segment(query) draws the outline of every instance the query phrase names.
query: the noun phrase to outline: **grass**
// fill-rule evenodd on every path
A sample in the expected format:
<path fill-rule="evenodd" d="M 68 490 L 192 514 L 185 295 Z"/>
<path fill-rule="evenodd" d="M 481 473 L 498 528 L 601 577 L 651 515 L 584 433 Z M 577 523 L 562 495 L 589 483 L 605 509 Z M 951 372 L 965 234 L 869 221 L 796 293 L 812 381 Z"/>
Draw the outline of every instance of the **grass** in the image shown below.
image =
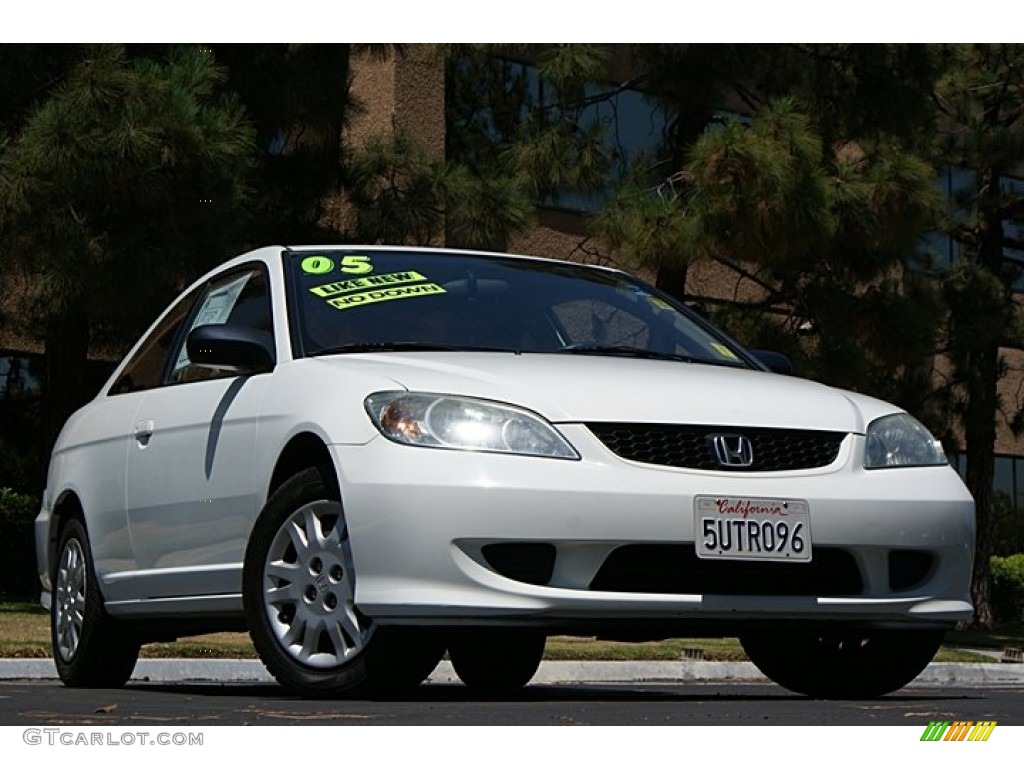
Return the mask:
<path fill-rule="evenodd" d="M 37 605 L 22 603 L 0 603 L 0 657 L 15 658 L 49 658 L 51 654 L 49 634 L 49 617 L 43 608 Z M 258 658 L 247 634 L 226 632 L 185 638 L 173 643 L 155 643 L 144 646 L 141 656 L 147 658 Z"/>
<path fill-rule="evenodd" d="M 713 661 L 733 661 L 746 659 L 738 640 L 731 638 L 672 639 L 657 642 L 625 643 L 573 637 L 556 636 L 549 638 L 544 656 L 549 660 L 565 660 L 666 661 L 697 657 Z M 50 658 L 49 623 L 47 614 L 40 606 L 27 603 L 0 603 L 0 657 L 15 658 Z M 144 658 L 257 658 L 247 633 L 218 633 L 181 639 L 173 643 L 157 643 L 146 645 L 141 653 Z M 999 651 L 1006 647 L 1024 647 L 1024 623 L 1016 623 L 985 631 L 972 629 L 951 632 L 935 660 L 947 662 L 994 662 L 993 658 L 972 652 L 972 648 Z"/>
<path fill-rule="evenodd" d="M 951 633 L 947 640 L 947 644 L 959 647 L 994 650 L 998 651 L 1006 647 L 1024 648 L 1024 622 L 1014 622 L 1016 623 L 1005 624 L 991 630 L 964 629 Z"/>

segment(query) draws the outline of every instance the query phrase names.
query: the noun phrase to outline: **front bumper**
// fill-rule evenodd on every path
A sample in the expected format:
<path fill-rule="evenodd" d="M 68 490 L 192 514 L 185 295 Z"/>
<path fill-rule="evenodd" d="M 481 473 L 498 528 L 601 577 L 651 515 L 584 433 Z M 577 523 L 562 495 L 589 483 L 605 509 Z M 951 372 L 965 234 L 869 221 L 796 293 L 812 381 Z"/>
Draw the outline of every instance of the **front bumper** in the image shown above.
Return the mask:
<path fill-rule="evenodd" d="M 560 425 L 560 430 L 581 453 L 581 462 L 415 448 L 376 439 L 363 446 L 332 445 L 352 544 L 360 610 L 381 622 L 447 625 L 465 623 L 537 625 L 679 623 L 739 629 L 744 623 L 780 621 L 944 625 L 972 616 L 969 588 L 974 540 L 974 503 L 956 473 L 947 466 L 864 471 L 853 458 L 863 455 L 863 437 L 848 435 L 835 463 L 827 468 L 785 473 L 733 473 L 683 470 L 628 462 L 612 454 L 582 426 Z M 771 574 L 795 564 L 771 564 L 777 570 L 753 568 L 750 594 L 732 587 L 724 594 L 707 587 L 698 593 L 672 591 L 671 587 L 646 590 L 600 588 L 612 553 L 633 546 L 637 553 L 658 552 L 670 566 L 673 550 L 686 557 L 694 541 L 694 497 L 702 495 L 806 500 L 809 504 L 815 553 L 840 552 L 861 577 L 859 587 L 847 594 L 817 587 L 815 577 L 773 593 Z M 540 546 L 553 555 L 549 576 L 541 583 L 495 564 L 488 547 L 510 544 Z M 907 552 L 925 553 L 928 565 L 916 581 L 893 588 L 893 558 Z"/>

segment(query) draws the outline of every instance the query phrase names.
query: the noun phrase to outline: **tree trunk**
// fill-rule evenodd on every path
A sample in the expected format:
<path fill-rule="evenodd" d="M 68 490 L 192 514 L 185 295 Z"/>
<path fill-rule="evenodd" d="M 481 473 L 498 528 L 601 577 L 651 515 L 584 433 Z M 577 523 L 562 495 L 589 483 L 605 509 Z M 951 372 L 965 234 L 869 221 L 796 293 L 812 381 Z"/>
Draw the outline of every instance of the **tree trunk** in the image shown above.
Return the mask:
<path fill-rule="evenodd" d="M 994 523 L 993 517 L 994 448 L 996 436 L 995 419 L 997 400 L 997 384 L 999 376 L 999 348 L 994 345 L 987 345 L 971 353 L 972 374 L 968 383 L 968 401 L 964 419 L 967 451 L 966 483 L 975 500 L 977 533 L 971 592 L 975 609 L 974 624 L 988 628 L 992 622 L 989 583 L 989 560 L 993 546 Z"/>
<path fill-rule="evenodd" d="M 72 309 L 60 314 L 52 316 L 47 324 L 45 338 L 45 372 L 42 403 L 44 436 L 43 447 L 43 466 L 47 465 L 49 454 L 63 424 L 72 413 L 89 399 L 90 393 L 85 386 L 86 379 L 84 375 L 89 345 L 89 331 L 87 319 L 81 310 Z"/>
<path fill-rule="evenodd" d="M 980 326 L 986 330 L 974 340 L 969 354 L 966 374 L 967 396 L 964 418 L 967 461 L 966 483 L 975 500 L 977 533 L 971 591 L 975 609 L 974 624 L 989 628 L 993 620 L 990 601 L 990 559 L 993 549 L 994 522 L 993 507 L 993 492 L 997 413 L 999 405 L 998 384 L 1002 372 L 1000 359 L 1001 333 L 990 329 L 1002 323 L 987 323 Z M 996 168 L 987 168 L 979 172 L 979 235 L 978 266 L 992 275 L 1002 274 L 1002 221 L 999 210 L 1001 172 Z M 1006 286 L 1002 302 L 993 300 L 990 312 L 1002 315 L 1012 303 L 1010 286 Z"/>
<path fill-rule="evenodd" d="M 678 300 L 683 301 L 686 295 L 687 267 L 684 265 L 662 265 L 658 271 L 656 281 L 656 286 Z"/>

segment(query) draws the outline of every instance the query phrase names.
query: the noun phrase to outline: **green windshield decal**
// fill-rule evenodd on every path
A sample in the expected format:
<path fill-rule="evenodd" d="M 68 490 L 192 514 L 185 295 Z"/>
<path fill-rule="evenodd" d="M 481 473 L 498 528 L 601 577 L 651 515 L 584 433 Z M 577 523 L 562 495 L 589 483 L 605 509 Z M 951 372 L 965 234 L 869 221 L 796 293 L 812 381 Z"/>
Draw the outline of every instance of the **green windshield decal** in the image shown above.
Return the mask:
<path fill-rule="evenodd" d="M 334 269 L 334 263 L 329 257 L 321 255 L 307 256 L 300 263 L 300 267 L 305 274 L 326 274 Z"/>
<path fill-rule="evenodd" d="M 328 304 L 338 309 L 345 309 L 392 300 L 446 293 L 445 289 L 433 282 L 427 282 L 428 278 L 417 271 L 408 271 L 358 277 L 317 286 L 310 288 L 310 292 L 326 300 Z"/>
<path fill-rule="evenodd" d="M 710 346 L 720 355 L 725 358 L 733 360 L 738 360 L 739 358 L 725 345 L 714 341 Z"/>
<path fill-rule="evenodd" d="M 673 308 L 669 303 L 658 297 L 648 295 L 646 298 L 648 304 L 656 310 L 672 310 Z"/>
<path fill-rule="evenodd" d="M 330 298 L 339 294 L 354 292 L 369 288 L 380 287 L 423 281 L 428 279 L 416 271 L 407 271 L 349 279 L 314 287 L 309 290 L 316 295 L 325 298 Z"/>
<path fill-rule="evenodd" d="M 347 255 L 342 258 L 339 267 L 340 271 L 349 274 L 367 274 L 373 272 L 373 268 L 369 256 L 351 255 Z"/>
<path fill-rule="evenodd" d="M 435 283 L 423 283 L 418 285 L 400 286 L 390 288 L 373 290 L 343 295 L 328 299 L 327 303 L 338 309 L 345 309 L 392 300 L 417 297 L 436 294 L 442 294 L 446 292 L 441 286 Z"/>
<path fill-rule="evenodd" d="M 346 255 L 341 258 L 338 268 L 340 272 L 357 275 L 368 274 L 374 270 L 369 256 L 363 255 Z M 305 257 L 300 263 L 300 268 L 304 273 L 316 275 L 327 274 L 335 269 L 335 262 L 328 255 L 318 254 Z"/>

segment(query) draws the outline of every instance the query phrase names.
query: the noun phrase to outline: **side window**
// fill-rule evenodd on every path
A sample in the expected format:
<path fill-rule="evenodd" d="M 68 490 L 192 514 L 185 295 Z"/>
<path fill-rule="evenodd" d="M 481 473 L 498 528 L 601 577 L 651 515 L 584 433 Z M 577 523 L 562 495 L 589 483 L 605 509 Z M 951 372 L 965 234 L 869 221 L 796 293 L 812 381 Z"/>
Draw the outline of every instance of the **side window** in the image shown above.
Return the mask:
<path fill-rule="evenodd" d="M 150 389 L 160 386 L 163 373 L 166 367 L 171 349 L 202 288 L 198 288 L 178 302 L 171 311 L 150 334 L 138 349 L 108 393 L 114 395 Z"/>
<path fill-rule="evenodd" d="M 185 332 L 179 336 L 174 365 L 169 376 L 169 383 L 173 384 L 217 378 L 235 375 L 194 365 L 189 360 L 185 343 L 188 332 L 199 326 L 225 324 L 240 325 L 266 332 L 273 339 L 273 330 L 270 299 L 265 275 L 261 269 L 248 269 L 216 280 L 210 283 L 205 294 L 199 302 Z"/>

